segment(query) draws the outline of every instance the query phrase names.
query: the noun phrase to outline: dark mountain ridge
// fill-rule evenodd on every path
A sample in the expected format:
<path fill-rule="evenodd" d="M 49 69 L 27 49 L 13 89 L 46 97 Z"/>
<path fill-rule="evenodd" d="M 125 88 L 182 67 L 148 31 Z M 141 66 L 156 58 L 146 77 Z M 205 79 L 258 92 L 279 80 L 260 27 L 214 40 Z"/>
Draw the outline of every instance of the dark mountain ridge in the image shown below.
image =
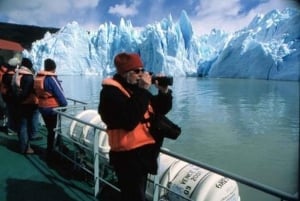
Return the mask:
<path fill-rule="evenodd" d="M 0 39 L 8 40 L 20 43 L 25 49 L 30 49 L 31 47 L 32 42 L 43 38 L 45 33 L 48 32 L 53 33 L 57 32 L 60 28 L 47 27 L 43 27 L 28 25 L 24 25 L 0 22 Z"/>

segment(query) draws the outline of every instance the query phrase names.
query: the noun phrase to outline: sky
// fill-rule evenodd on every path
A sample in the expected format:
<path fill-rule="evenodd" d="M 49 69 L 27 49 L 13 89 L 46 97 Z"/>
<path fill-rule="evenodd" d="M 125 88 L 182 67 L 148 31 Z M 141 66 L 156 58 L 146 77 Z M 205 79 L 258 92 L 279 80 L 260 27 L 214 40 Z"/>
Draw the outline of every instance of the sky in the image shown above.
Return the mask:
<path fill-rule="evenodd" d="M 299 0 L 52 0 L 48 1 L 42 0 L 0 0 L 0 22 L 39 26 L 60 28 L 73 21 L 78 22 L 80 26 L 88 30 L 97 30 L 100 24 L 107 22 L 111 22 L 117 26 L 122 18 L 131 21 L 132 25 L 138 29 L 157 22 L 171 15 L 174 23 L 180 16 L 182 9 L 186 11 L 191 21 L 194 32 L 198 35 L 209 33 L 213 28 L 223 30 L 227 32 L 233 32 L 241 29 L 248 25 L 257 14 L 265 14 L 273 9 L 277 9 L 281 10 L 288 7 L 296 8 L 300 9 Z"/>

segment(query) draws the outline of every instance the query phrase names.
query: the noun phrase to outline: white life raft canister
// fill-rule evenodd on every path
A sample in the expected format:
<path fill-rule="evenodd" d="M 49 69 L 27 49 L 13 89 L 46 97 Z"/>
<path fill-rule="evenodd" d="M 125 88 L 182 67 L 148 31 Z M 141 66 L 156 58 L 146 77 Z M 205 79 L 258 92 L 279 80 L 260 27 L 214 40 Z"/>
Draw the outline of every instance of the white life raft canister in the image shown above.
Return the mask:
<path fill-rule="evenodd" d="M 151 182 L 148 182 L 147 191 L 147 197 L 151 199 L 151 195 L 155 195 L 155 190 L 159 189 L 157 193 L 160 199 L 164 198 L 171 201 L 186 201 L 188 197 L 188 199 L 195 201 L 240 201 L 239 191 L 237 183 L 233 180 L 207 170 L 172 157 L 165 154 L 160 154 L 159 163 L 159 169 L 156 179 L 153 175 L 149 177 Z M 155 180 L 162 186 L 169 189 L 159 188 L 155 188 L 154 184 Z"/>
<path fill-rule="evenodd" d="M 99 132 L 99 153 L 108 158 L 108 155 L 110 148 L 108 141 L 108 136 L 106 132 L 102 130 L 96 129 L 95 131 L 95 128 L 86 124 L 84 124 L 75 120 L 73 120 L 70 125 L 70 131 L 69 133 L 71 137 L 72 138 L 80 143 L 89 147 L 92 148 L 94 143 L 94 135 Z M 75 118 L 103 128 L 106 128 L 106 124 L 102 121 L 100 116 L 96 110 L 83 110 L 85 111 L 80 112 Z"/>

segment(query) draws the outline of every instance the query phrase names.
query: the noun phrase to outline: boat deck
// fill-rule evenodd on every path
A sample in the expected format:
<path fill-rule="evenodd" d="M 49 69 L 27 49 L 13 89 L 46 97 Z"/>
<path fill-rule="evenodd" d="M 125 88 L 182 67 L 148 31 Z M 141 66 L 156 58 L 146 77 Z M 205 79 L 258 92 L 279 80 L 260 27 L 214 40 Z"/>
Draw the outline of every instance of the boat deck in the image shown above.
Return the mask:
<path fill-rule="evenodd" d="M 117 199 L 112 197 L 110 192 L 108 197 L 106 191 L 102 191 L 96 199 L 93 195 L 94 192 L 91 177 L 79 169 L 62 157 L 57 155 L 55 163 L 48 164 L 45 159 L 46 135 L 46 131 L 44 127 L 41 127 L 40 134 L 43 138 L 42 140 L 32 142 L 32 147 L 35 151 L 35 154 L 29 155 L 20 154 L 18 150 L 18 138 L 16 135 L 10 136 L 6 134 L 6 132 L 0 130 L 0 156 L 1 160 L 0 171 L 0 200 L 3 201 L 49 201 L 79 201 L 102 200 L 112 201 Z M 116 191 L 112 194 L 115 195 Z"/>

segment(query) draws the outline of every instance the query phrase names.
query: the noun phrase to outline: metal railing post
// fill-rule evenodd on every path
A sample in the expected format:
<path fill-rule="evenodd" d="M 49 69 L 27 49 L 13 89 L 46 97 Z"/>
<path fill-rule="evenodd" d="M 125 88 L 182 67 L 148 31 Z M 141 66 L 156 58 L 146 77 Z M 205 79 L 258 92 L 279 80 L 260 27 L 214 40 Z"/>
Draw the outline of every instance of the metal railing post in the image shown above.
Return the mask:
<path fill-rule="evenodd" d="M 93 149 L 94 155 L 94 183 L 95 181 L 94 190 L 94 196 L 96 197 L 98 195 L 99 191 L 99 132 L 96 132 L 96 128 L 94 128 L 94 147 L 93 145 L 94 151 Z"/>
<path fill-rule="evenodd" d="M 157 175 L 154 176 L 154 181 L 153 182 L 154 188 L 153 201 L 159 201 L 159 176 Z"/>

